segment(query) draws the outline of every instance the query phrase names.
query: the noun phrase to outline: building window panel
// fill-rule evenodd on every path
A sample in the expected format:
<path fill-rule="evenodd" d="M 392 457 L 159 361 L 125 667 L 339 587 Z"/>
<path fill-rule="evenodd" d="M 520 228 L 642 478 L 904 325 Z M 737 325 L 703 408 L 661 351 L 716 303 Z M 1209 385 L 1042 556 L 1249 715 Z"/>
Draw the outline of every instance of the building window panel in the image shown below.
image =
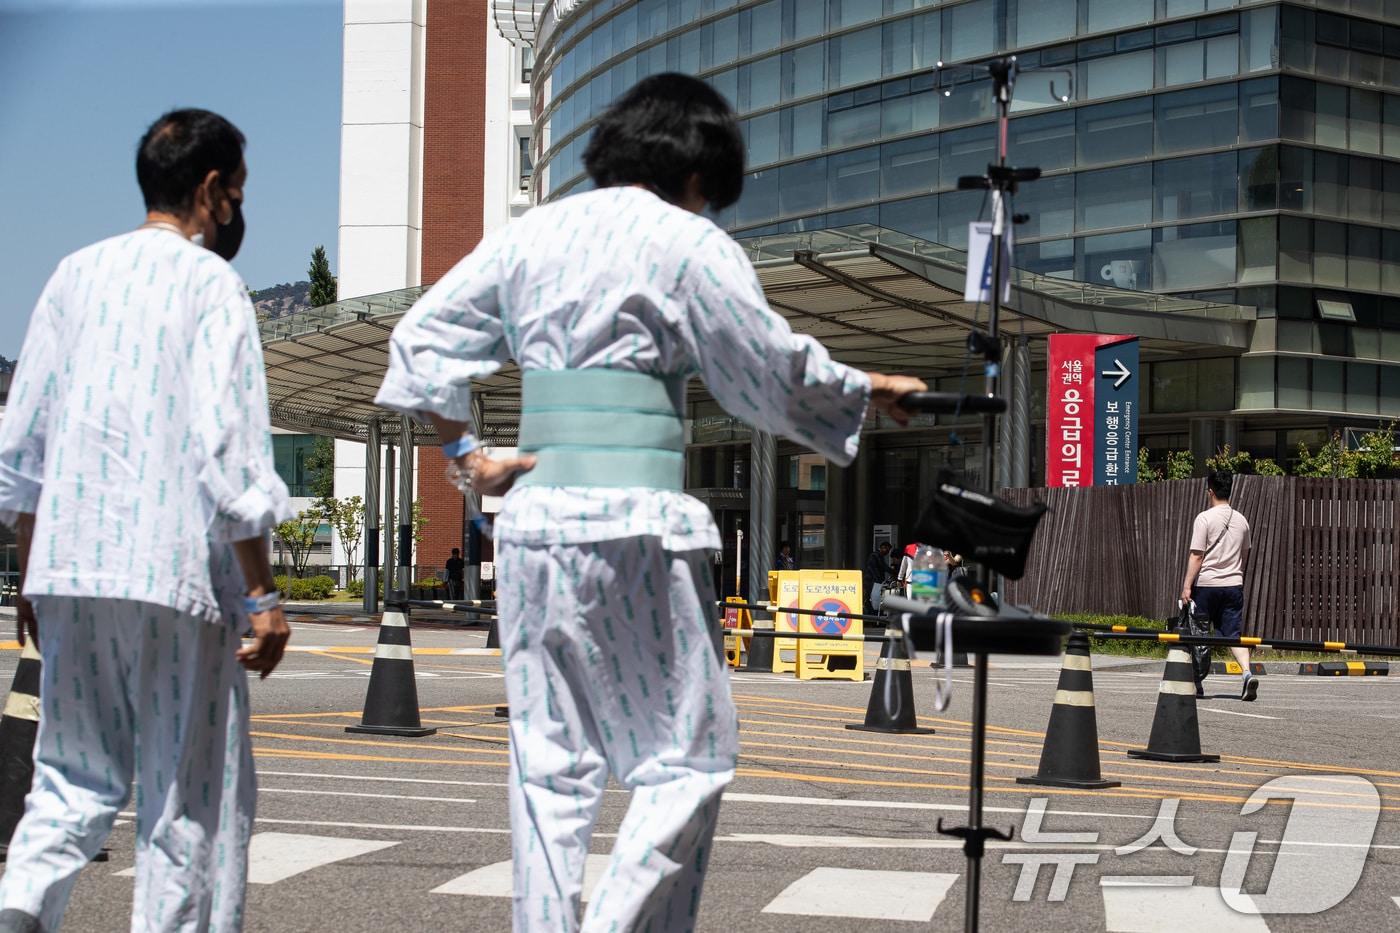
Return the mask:
<path fill-rule="evenodd" d="M 739 70 L 739 112 L 747 112 L 769 108 L 779 103 L 781 87 L 781 56 L 768 56 L 770 57 L 742 66 Z"/>
<path fill-rule="evenodd" d="M 874 146 L 856 151 L 829 156 L 827 160 L 828 202 L 833 207 L 878 200 L 880 188 L 880 165 L 879 148 Z"/>
<path fill-rule="evenodd" d="M 1277 255 L 1278 251 L 1277 222 L 1275 217 L 1245 218 L 1239 221 L 1239 263 L 1238 282 L 1242 284 L 1275 281 L 1277 277 Z"/>
<path fill-rule="evenodd" d="M 945 97 L 940 109 L 940 118 L 942 125 L 953 125 L 990 119 L 995 113 L 991 93 L 991 86 L 988 80 L 955 85 L 952 89 L 951 96 Z"/>
<path fill-rule="evenodd" d="M 1278 7 L 1263 8 L 1241 12 L 1241 49 L 1243 54 L 1242 71 L 1251 72 L 1266 70 L 1277 67 L 1279 62 Z"/>
<path fill-rule="evenodd" d="M 1080 231 L 1147 224 L 1152 220 L 1152 167 L 1149 163 L 1106 170 L 1080 173 L 1076 209 L 1076 229 Z"/>
<path fill-rule="evenodd" d="M 1235 221 L 1226 222 L 1162 228 L 1155 231 L 1156 242 L 1153 253 L 1153 288 L 1165 291 L 1206 288 L 1235 282 L 1237 258 L 1237 237 Z"/>
<path fill-rule="evenodd" d="M 1010 45 L 1015 49 L 1074 37 L 1076 21 L 1076 0 L 1011 0 L 1008 29 Z"/>
<path fill-rule="evenodd" d="M 1076 277 L 1081 281 L 1146 292 L 1152 288 L 1152 234 L 1150 229 L 1123 233 L 1081 238 L 1078 242 L 1078 257 Z"/>
<path fill-rule="evenodd" d="M 1316 86 L 1314 82 L 1288 77 L 1283 77 L 1280 84 L 1281 112 L 1281 124 L 1280 135 L 1284 138 L 1310 143 L 1314 141 L 1316 122 Z"/>
<path fill-rule="evenodd" d="M 882 115 L 882 108 L 879 102 L 830 113 L 827 117 L 827 133 L 828 145 L 834 148 L 868 141 L 879 137 Z"/>
<path fill-rule="evenodd" d="M 774 162 L 779 159 L 780 128 L 779 113 L 773 112 L 752 118 L 744 122 L 748 147 L 748 165 L 759 165 Z"/>
<path fill-rule="evenodd" d="M 1156 114 L 1156 143 L 1158 152 L 1169 152 L 1234 145 L 1237 138 L 1237 91 L 1234 85 L 1223 85 L 1159 95 L 1155 98 Z"/>
<path fill-rule="evenodd" d="M 953 191 L 940 195 L 939 208 L 939 234 L 937 242 L 955 249 L 966 249 L 968 240 L 968 225 L 977 220 L 984 212 L 985 193 L 980 191 Z"/>
<path fill-rule="evenodd" d="M 891 197 L 935 190 L 939 182 L 939 139 L 935 134 L 884 144 L 881 148 L 882 169 L 881 174 L 882 196 Z"/>
<path fill-rule="evenodd" d="M 995 139 L 993 126 L 982 126 L 944 133 L 941 138 L 941 159 L 940 186 L 944 188 L 955 188 L 959 176 L 984 174 L 989 163 L 995 160 Z"/>
<path fill-rule="evenodd" d="M 1009 150 L 1014 153 L 1023 152 L 1033 154 L 1034 164 L 1046 172 L 1064 168 L 1072 168 L 1075 164 L 1075 114 L 1067 109 L 1051 113 L 1012 120 L 1009 125 Z"/>
<path fill-rule="evenodd" d="M 1317 285 L 1340 288 L 1346 288 L 1346 264 L 1347 228 L 1345 224 L 1320 221 L 1315 221 L 1313 227 L 1313 280 Z"/>
<path fill-rule="evenodd" d="M 1233 213 L 1236 209 L 1238 185 L 1237 176 L 1237 154 L 1228 152 L 1185 159 L 1156 162 L 1154 173 L 1154 220 L 1171 221 L 1222 214 Z"/>
<path fill-rule="evenodd" d="M 1350 100 L 1349 125 L 1349 144 L 1352 151 L 1368 153 L 1381 153 L 1381 101 L 1382 95 L 1378 92 L 1352 88 L 1349 91 Z"/>
<path fill-rule="evenodd" d="M 1153 0 L 1081 0 L 1081 33 L 1092 33 L 1151 22 L 1155 13 Z"/>
<path fill-rule="evenodd" d="M 1353 220 L 1377 223 L 1382 221 L 1384 205 L 1384 191 L 1382 165 L 1380 161 L 1363 157 L 1352 157 L 1350 161 L 1348 185 L 1348 216 Z"/>
<path fill-rule="evenodd" d="M 1150 98 L 1144 98 L 1081 108 L 1077 112 L 1077 126 L 1078 164 L 1082 166 L 1147 157 L 1153 153 L 1153 104 Z"/>
<path fill-rule="evenodd" d="M 1348 362 L 1345 366 L 1346 374 L 1346 402 L 1345 407 L 1348 412 L 1356 414 L 1378 414 L 1377 402 L 1378 398 L 1378 367 L 1372 364 Z"/>
<path fill-rule="evenodd" d="M 739 226 L 746 226 L 767 221 L 777 216 L 779 207 L 778 190 L 778 173 L 775 169 L 750 174 L 745 181 L 742 194 L 737 206 L 736 219 Z"/>
<path fill-rule="evenodd" d="M 1345 410 L 1345 367 L 1341 361 L 1315 359 L 1311 361 L 1312 391 L 1312 407 L 1319 410 L 1340 412 Z"/>
<path fill-rule="evenodd" d="M 1381 231 L 1377 228 L 1365 226 L 1350 226 L 1348 230 L 1347 251 L 1347 287 L 1370 291 L 1378 291 L 1380 287 L 1380 265 Z"/>
<path fill-rule="evenodd" d="M 1135 52 L 1114 55 L 1082 62 L 1080 66 L 1081 87 L 1079 94 L 1081 100 L 1120 96 L 1150 90 L 1153 85 L 1153 52 L 1149 49 Z"/>
<path fill-rule="evenodd" d="M 1314 141 L 1319 145 L 1342 149 L 1347 148 L 1347 88 L 1319 82 L 1315 84 L 1316 104 L 1316 129 Z"/>
<path fill-rule="evenodd" d="M 1279 88 L 1278 79 L 1266 78 L 1240 83 L 1240 141 L 1264 140 L 1276 138 L 1280 135 Z"/>
<path fill-rule="evenodd" d="M 1242 409 L 1265 410 L 1275 408 L 1274 357 L 1242 357 L 1239 361 L 1239 376 L 1238 407 Z"/>
<path fill-rule="evenodd" d="M 1312 229 L 1312 222 L 1302 218 L 1284 216 L 1279 218 L 1279 239 L 1280 243 L 1279 264 L 1279 277 L 1281 281 L 1307 283 L 1312 281 L 1311 245 Z"/>
<path fill-rule="evenodd" d="M 1027 271 L 1046 276 L 1065 279 L 1073 279 L 1075 275 L 1075 241 L 1071 239 L 1062 239 L 1027 244 L 1017 247 L 1016 266 Z"/>
<path fill-rule="evenodd" d="M 881 227 L 933 242 L 939 239 L 939 198 L 936 194 L 926 196 L 884 203 L 879 206 L 879 223 Z"/>
<path fill-rule="evenodd" d="M 782 40 L 782 0 L 769 0 L 741 13 L 741 28 L 747 25 L 748 41 L 744 54 L 759 55 L 772 50 L 780 45 Z"/>
<path fill-rule="evenodd" d="M 825 210 L 827 203 L 827 170 L 825 158 L 818 158 L 784 166 L 779 173 L 779 197 L 781 214 L 787 216 L 812 213 Z"/>
<path fill-rule="evenodd" d="M 880 76 L 882 52 L 882 29 L 877 26 L 833 38 L 828 41 L 830 86 L 834 88 L 847 87 L 877 80 Z"/>
<path fill-rule="evenodd" d="M 1347 195 L 1349 160 L 1347 156 L 1337 153 L 1318 151 L 1313 154 L 1314 168 L 1314 179 L 1313 198 L 1314 210 L 1319 214 L 1341 217 L 1345 217 L 1347 212 Z"/>
<path fill-rule="evenodd" d="M 1067 235 L 1073 233 L 1075 217 L 1075 175 L 1062 175 L 1044 178 L 1023 186 L 1015 197 L 1014 210 L 1029 215 L 1029 220 L 1017 228 L 1016 236 L 1025 238 Z"/>
<path fill-rule="evenodd" d="M 1285 210 L 1308 212 L 1312 210 L 1313 199 L 1314 155 L 1313 150 L 1287 146 L 1283 146 L 1280 155 L 1280 207 Z"/>
<path fill-rule="evenodd" d="M 1400 416 L 1400 366 L 1386 366 L 1379 369 L 1379 397 L 1380 401 L 1378 413 L 1385 416 Z"/>
<path fill-rule="evenodd" d="M 1381 271 L 1381 290 L 1388 294 L 1395 294 L 1400 293 L 1400 230 L 1383 230 L 1382 234 Z"/>
<path fill-rule="evenodd" d="M 1195 41 L 1164 46 L 1157 50 L 1157 73 L 1159 86 L 1168 86 L 1181 85 L 1199 82 L 1203 79 L 1205 69 L 1204 56 L 1205 41 Z"/>
<path fill-rule="evenodd" d="M 1279 170 L 1278 147 L 1271 146 L 1257 149 L 1239 150 L 1239 183 L 1240 193 L 1239 206 L 1242 211 L 1274 210 L 1278 207 Z"/>
<path fill-rule="evenodd" d="M 996 36 L 999 17 L 992 0 L 974 0 L 943 11 L 944 22 L 943 35 L 943 60 L 953 62 L 968 60 L 991 54 L 996 50 Z"/>
<path fill-rule="evenodd" d="M 827 54 L 824 44 L 816 43 L 784 53 L 783 58 L 784 77 L 783 84 L 783 93 L 785 101 L 821 93 L 826 90 L 826 62 Z"/>

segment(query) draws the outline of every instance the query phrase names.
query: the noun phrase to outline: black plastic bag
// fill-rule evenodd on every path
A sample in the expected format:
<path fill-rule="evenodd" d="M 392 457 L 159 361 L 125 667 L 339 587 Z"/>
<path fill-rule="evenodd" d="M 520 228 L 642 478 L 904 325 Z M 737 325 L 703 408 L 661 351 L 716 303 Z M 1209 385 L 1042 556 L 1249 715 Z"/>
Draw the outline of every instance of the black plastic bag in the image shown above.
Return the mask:
<path fill-rule="evenodd" d="M 1183 602 L 1175 618 L 1168 621 L 1168 631 L 1184 635 L 1199 636 L 1209 636 L 1211 632 L 1211 624 L 1209 618 L 1196 618 L 1192 613 L 1193 602 Z M 1185 646 L 1191 657 L 1195 680 L 1198 685 L 1208 676 L 1211 670 L 1212 650 L 1210 646 L 1204 645 Z"/>

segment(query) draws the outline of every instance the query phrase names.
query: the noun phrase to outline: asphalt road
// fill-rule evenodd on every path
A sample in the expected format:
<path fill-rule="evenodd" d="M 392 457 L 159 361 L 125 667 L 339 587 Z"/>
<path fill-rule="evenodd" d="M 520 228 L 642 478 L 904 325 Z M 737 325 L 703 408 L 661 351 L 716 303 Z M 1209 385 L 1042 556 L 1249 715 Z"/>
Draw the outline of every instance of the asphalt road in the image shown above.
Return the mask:
<path fill-rule="evenodd" d="M 1258 703 L 1237 701 L 1237 678 L 1220 676 L 1207 683 L 1216 696 L 1199 703 L 1203 748 L 1223 755 L 1219 764 L 1169 764 L 1130 759 L 1125 751 L 1145 744 L 1156 702 L 1158 674 L 1099 669 L 1095 683 L 1102 771 L 1123 786 L 1090 792 L 1020 785 L 1013 778 L 1035 772 L 1059 670 L 1056 660 L 993 661 L 987 753 L 988 824 L 1017 830 L 1015 842 L 993 844 L 984 862 L 981 915 L 984 930 L 1193 931 L 1394 930 L 1400 920 L 1400 678 L 1319 678 L 1265 676 Z M 246 928 L 256 931 L 509 930 L 510 850 L 506 800 L 506 727 L 493 711 L 505 697 L 498 659 L 482 651 L 484 631 L 416 624 L 413 634 L 420 706 L 437 735 L 414 739 L 346 734 L 361 711 L 376 633 L 372 626 L 296 622 L 294 651 L 274 677 L 254 685 L 254 744 L 261 787 Z M 933 673 L 920 663 L 914 673 L 921 720 L 935 735 L 888 736 L 844 729 L 864 716 L 870 683 L 798 682 L 790 675 L 732 674 L 742 727 L 740 771 L 724 803 L 698 927 L 708 931 L 833 931 L 908 928 L 962 929 L 966 870 L 959 841 L 935 833 L 935 822 L 964 822 L 969 751 L 970 671 L 958 671 L 949 709 L 932 711 Z M 130 899 L 134 825 L 124 819 L 110 837 L 111 861 L 89 866 L 77 885 L 64 929 L 79 932 L 123 929 Z M 1341 902 L 1317 914 L 1235 913 L 1219 890 L 1238 887 L 1242 868 L 1244 897 L 1229 894 L 1236 906 L 1283 907 L 1289 894 Z M 627 793 L 613 788 L 607 795 L 593 849 L 602 864 L 627 804 Z M 1118 852 L 1151 830 L 1163 806 L 1175 809 L 1176 853 L 1160 841 L 1139 852 Z M 1285 797 L 1244 815 L 1251 792 L 1277 777 L 1304 798 L 1293 807 Z M 18 654 L 0 650 L 0 674 L 7 684 Z M 1368 848 L 1366 832 L 1378 792 L 1381 811 Z M 1050 859 L 1034 880 L 1024 862 Z M 1347 895 L 1352 865 L 1361 866 L 1359 884 Z"/>

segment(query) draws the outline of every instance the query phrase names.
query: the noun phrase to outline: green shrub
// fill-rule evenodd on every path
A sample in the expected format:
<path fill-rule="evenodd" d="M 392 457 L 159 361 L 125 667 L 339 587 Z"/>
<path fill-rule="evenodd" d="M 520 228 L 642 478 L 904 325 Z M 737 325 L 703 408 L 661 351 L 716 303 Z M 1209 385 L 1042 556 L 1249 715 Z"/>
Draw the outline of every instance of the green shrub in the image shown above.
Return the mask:
<path fill-rule="evenodd" d="M 308 578 L 292 579 L 288 588 L 283 592 L 292 600 L 319 600 L 331 598 L 336 589 L 335 581 L 331 577 L 323 575 Z"/>
<path fill-rule="evenodd" d="M 425 589 L 440 588 L 445 588 L 444 583 L 435 577 L 430 577 L 414 582 L 411 586 Z"/>
<path fill-rule="evenodd" d="M 358 579 L 349 580 L 345 589 L 346 594 L 355 598 L 361 598 L 364 594 L 365 585 L 363 579 Z"/>

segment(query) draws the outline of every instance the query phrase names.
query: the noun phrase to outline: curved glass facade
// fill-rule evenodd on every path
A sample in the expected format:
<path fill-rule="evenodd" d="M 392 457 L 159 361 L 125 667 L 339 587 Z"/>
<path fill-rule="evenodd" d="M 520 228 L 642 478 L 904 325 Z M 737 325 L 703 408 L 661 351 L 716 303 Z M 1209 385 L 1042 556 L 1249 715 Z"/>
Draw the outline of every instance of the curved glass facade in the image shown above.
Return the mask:
<path fill-rule="evenodd" d="M 1400 84 L 1400 0 L 1319 0 L 1305 5 L 1217 0 L 599 0 L 570 11 L 541 41 L 536 86 L 539 200 L 546 201 L 587 186 L 580 159 L 593 121 L 616 95 L 649 74 L 673 69 L 703 76 L 733 102 L 743 121 L 750 172 L 742 201 L 715 219 L 738 236 L 871 223 L 959 248 L 983 207 L 983 193 L 955 191 L 957 176 L 980 173 L 994 151 L 989 82 L 969 65 L 994 53 L 1015 51 L 1026 70 L 1016 88 L 1011 131 L 1012 162 L 1041 166 L 1045 179 L 1024 188 L 1015 207 L 1032 218 L 1018 230 L 1018 264 L 1038 272 L 1144 290 L 1204 293 L 1259 306 L 1266 316 L 1299 300 L 1288 289 L 1302 285 L 1355 290 L 1380 298 L 1400 277 L 1400 178 Z"/>

